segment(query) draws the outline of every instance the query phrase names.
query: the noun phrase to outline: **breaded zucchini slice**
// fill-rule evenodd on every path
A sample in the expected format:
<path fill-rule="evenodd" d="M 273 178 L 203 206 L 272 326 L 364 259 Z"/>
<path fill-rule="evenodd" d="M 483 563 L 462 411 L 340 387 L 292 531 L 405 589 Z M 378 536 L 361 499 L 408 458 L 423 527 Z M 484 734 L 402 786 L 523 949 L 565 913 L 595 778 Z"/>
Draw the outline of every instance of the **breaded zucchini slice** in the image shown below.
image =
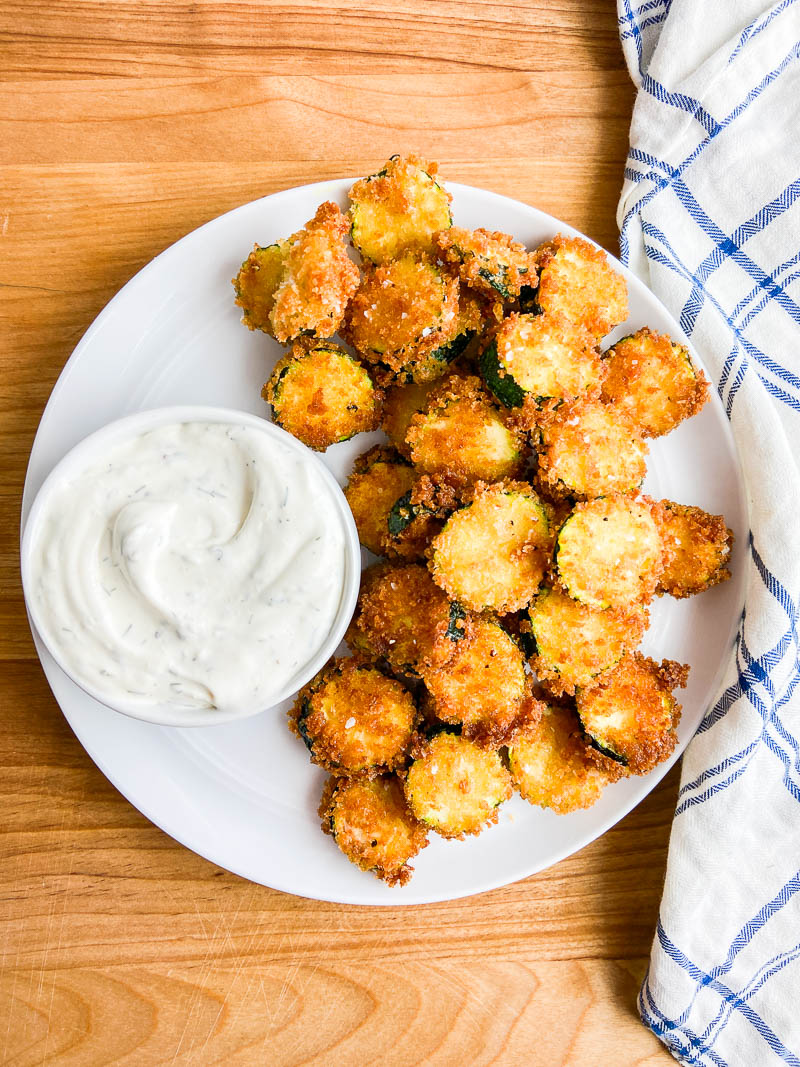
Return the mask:
<path fill-rule="evenodd" d="M 324 339 L 335 333 L 341 324 L 347 304 L 359 285 L 360 271 L 349 257 L 344 242 L 348 229 L 348 220 L 332 201 L 319 205 L 314 219 L 284 243 L 284 259 L 282 276 L 274 294 L 270 318 L 273 336 L 282 344 L 304 336 Z"/>
<path fill-rule="evenodd" d="M 616 493 L 632 493 L 639 488 L 646 474 L 647 443 L 634 423 L 619 410 L 598 400 L 585 400 L 561 406 L 541 421 L 538 446 L 538 482 L 551 496 L 581 499 L 591 499 Z"/>
<path fill-rule="evenodd" d="M 544 705 L 540 720 L 518 733 L 508 751 L 509 765 L 513 783 L 525 800 L 532 804 L 563 814 L 590 807 L 597 801 L 606 785 L 624 774 L 624 770 L 602 769 L 591 757 L 576 714 L 571 708 L 557 705 Z"/>
<path fill-rule="evenodd" d="M 624 608 L 634 604 L 644 604 L 653 598 L 663 564 L 663 553 L 659 531 L 652 502 L 623 495 L 615 495 L 578 504 L 560 531 L 557 539 L 555 561 L 559 579 L 571 597 L 595 609 Z"/>
<path fill-rule="evenodd" d="M 434 387 L 433 381 L 407 384 L 396 384 L 387 389 L 382 411 L 381 427 L 387 435 L 391 443 L 403 456 L 410 458 L 410 450 L 406 442 L 406 434 L 412 418 L 417 413 L 425 410 L 429 394 Z"/>
<path fill-rule="evenodd" d="M 445 838 L 461 838 L 466 835 L 479 834 L 484 827 L 497 821 L 499 805 L 512 796 L 510 775 L 496 751 L 480 747 L 467 739 L 443 730 L 421 746 L 407 773 L 404 785 L 406 799 L 413 814 L 424 824 Z"/>
<path fill-rule="evenodd" d="M 456 336 L 458 329 L 458 281 L 429 259 L 407 255 L 401 258 L 368 270 L 348 309 L 341 334 L 367 361 L 384 364 L 395 373 L 421 381 L 440 376 L 447 367 L 446 349 Z M 430 357 L 443 366 L 432 368 Z M 443 353 L 440 360 L 431 354 L 439 351 Z"/>
<path fill-rule="evenodd" d="M 376 429 L 379 424 L 382 394 L 374 385 L 367 370 L 347 352 L 334 344 L 324 344 L 310 350 L 297 345 L 275 365 L 271 377 L 262 389 L 262 396 L 272 406 L 274 421 L 312 449 L 322 451 L 332 444 L 349 439 L 357 433 Z"/>
<path fill-rule="evenodd" d="M 453 598 L 474 611 L 489 610 L 501 615 L 524 608 L 536 594 L 544 576 L 552 544 L 547 510 L 529 484 L 511 481 L 489 485 L 478 483 L 472 503 L 451 515 L 441 532 L 433 539 L 430 552 L 430 568 L 436 582 Z"/>
<path fill-rule="evenodd" d="M 523 245 L 517 242 L 508 234 L 480 229 L 472 231 L 453 226 L 436 235 L 435 241 L 444 259 L 455 266 L 462 281 L 477 290 L 492 296 L 499 295 L 502 300 L 509 301 L 519 297 L 523 285 L 528 284 L 535 273 L 536 262 Z"/>
<path fill-rule="evenodd" d="M 302 738 L 310 752 L 312 762 L 336 774 L 371 776 L 403 766 L 416 720 L 416 708 L 412 696 L 398 680 L 388 677 L 375 667 L 350 658 L 339 658 L 327 666 L 300 691 L 289 714 L 290 727 Z"/>
<path fill-rule="evenodd" d="M 456 603 L 452 603 L 440 587 L 436 585 L 425 566 L 413 564 L 383 564 L 366 572 L 352 626 L 358 648 L 385 658 L 394 669 L 412 675 L 448 662 L 454 655 L 456 644 L 471 632 L 471 623 L 463 609 Z"/>
<path fill-rule="evenodd" d="M 709 383 L 702 371 L 694 367 L 687 349 L 671 340 L 667 335 L 660 335 L 646 327 L 619 341 L 605 356 L 607 371 L 602 390 L 603 399 L 628 414 L 646 436 L 658 436 L 668 433 L 681 422 L 699 411 L 708 399 Z"/>
<path fill-rule="evenodd" d="M 384 541 L 384 554 L 391 558 L 410 560 L 421 560 L 425 558 L 427 550 L 433 538 L 441 529 L 446 518 L 460 503 L 456 489 L 445 481 L 424 474 L 415 477 L 413 484 L 394 504 L 388 513 Z"/>
<path fill-rule="evenodd" d="M 539 265 L 539 281 L 535 299 L 537 310 L 547 314 L 561 314 L 570 322 L 584 327 L 596 338 L 601 338 L 616 326 L 625 321 L 628 315 L 627 287 L 624 278 L 612 268 L 604 251 L 586 240 L 557 235 L 554 239 L 540 246 L 536 253 Z"/>
<path fill-rule="evenodd" d="M 603 372 L 603 365 L 591 334 L 582 326 L 573 324 L 555 313 L 547 316 L 515 313 L 505 318 L 480 357 L 481 373 L 491 391 L 507 407 L 520 406 L 528 397 L 539 404 L 551 399 L 558 401 L 574 399 L 582 395 L 598 395 Z"/>
<path fill-rule="evenodd" d="M 657 588 L 657 593 L 666 593 L 679 598 L 695 595 L 731 577 L 727 566 L 734 539 L 733 533 L 727 527 L 723 516 L 710 514 L 697 507 L 683 505 L 670 501 L 663 501 L 659 514 L 659 526 L 665 555 L 664 566 Z"/>
<path fill-rule="evenodd" d="M 677 742 L 676 730 L 682 709 L 673 696 L 673 689 L 686 685 L 689 667 L 673 661 L 663 660 L 660 665 L 636 651 L 624 659 L 589 689 L 579 689 L 576 695 L 577 711 L 593 752 L 593 758 L 602 766 L 608 766 L 608 761 L 620 763 L 634 774 L 646 774 L 671 755 Z"/>
<path fill-rule="evenodd" d="M 462 725 L 462 735 L 481 744 L 497 747 L 507 741 L 511 730 L 517 727 L 524 712 L 526 720 L 530 719 L 530 686 L 525 670 L 525 658 L 519 646 L 497 621 L 490 618 L 475 618 L 472 636 L 458 644 L 453 658 L 446 665 L 424 674 L 424 681 L 431 699 L 434 714 L 443 722 Z"/>
<path fill-rule="evenodd" d="M 598 610 L 576 601 L 558 589 L 544 589 L 529 607 L 530 633 L 533 639 L 533 651 L 530 661 L 535 674 L 551 692 L 573 694 L 576 688 L 591 684 L 592 680 L 618 662 L 625 653 L 638 645 L 649 623 L 647 608 L 637 605 L 625 608 Z"/>
<path fill-rule="evenodd" d="M 236 277 L 232 280 L 235 290 L 235 303 L 244 310 L 242 321 L 251 331 L 257 329 L 274 336 L 271 315 L 274 304 L 275 293 L 283 275 L 286 252 L 288 242 L 282 241 L 266 246 L 256 245 L 242 265 Z"/>
<path fill-rule="evenodd" d="M 408 862 L 428 844 L 428 831 L 411 813 L 406 802 L 402 785 L 395 775 L 385 775 L 371 780 L 355 780 L 343 778 L 330 778 L 324 788 L 319 809 L 323 831 L 331 835 L 348 860 L 364 871 L 371 871 L 390 886 L 405 885 L 414 871 Z"/>
<path fill-rule="evenodd" d="M 438 165 L 411 155 L 405 159 L 396 155 L 391 157 L 380 171 L 355 183 L 350 191 L 351 239 L 364 259 L 377 263 L 385 263 L 407 252 L 434 254 L 433 234 L 451 227 L 450 195 L 436 180 Z"/>
<path fill-rule="evenodd" d="M 412 462 L 421 472 L 446 475 L 455 481 L 468 484 L 481 480 L 491 482 L 512 476 L 519 472 L 525 460 L 521 436 L 508 426 L 505 419 L 492 402 L 476 376 L 451 375 L 430 393 L 425 411 L 412 416 L 406 436 Z"/>
<path fill-rule="evenodd" d="M 393 449 L 380 446 L 375 446 L 356 460 L 353 471 L 344 489 L 344 493 L 354 517 L 361 544 L 376 555 L 384 553 L 390 515 L 398 500 L 409 493 L 415 479 L 413 468 Z"/>

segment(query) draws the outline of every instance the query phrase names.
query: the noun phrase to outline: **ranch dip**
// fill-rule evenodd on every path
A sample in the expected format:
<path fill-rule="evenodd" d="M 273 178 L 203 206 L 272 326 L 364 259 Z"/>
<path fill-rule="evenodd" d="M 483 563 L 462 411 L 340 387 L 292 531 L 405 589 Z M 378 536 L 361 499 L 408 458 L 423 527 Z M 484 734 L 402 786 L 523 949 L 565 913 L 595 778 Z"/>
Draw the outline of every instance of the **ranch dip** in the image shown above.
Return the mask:
<path fill-rule="evenodd" d="M 136 704 L 242 711 L 270 705 L 276 695 L 310 662 L 329 636 L 344 590 L 346 537 L 342 519 L 321 475 L 282 442 L 252 428 L 228 423 L 186 422 L 161 426 L 110 448 L 102 461 L 50 492 L 37 522 L 31 546 L 29 595 L 39 629 L 72 676 L 114 706 Z"/>

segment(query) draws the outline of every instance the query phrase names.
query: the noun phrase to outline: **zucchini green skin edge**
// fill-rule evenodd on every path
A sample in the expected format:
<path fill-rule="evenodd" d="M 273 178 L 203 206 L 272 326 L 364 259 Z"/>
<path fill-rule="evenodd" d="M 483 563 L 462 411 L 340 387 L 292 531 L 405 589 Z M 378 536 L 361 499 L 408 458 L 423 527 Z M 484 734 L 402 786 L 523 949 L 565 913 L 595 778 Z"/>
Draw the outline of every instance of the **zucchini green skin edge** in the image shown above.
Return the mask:
<path fill-rule="evenodd" d="M 392 507 L 387 518 L 387 525 L 388 533 L 392 536 L 396 536 L 401 533 L 419 516 L 426 513 L 432 513 L 428 508 L 418 505 L 412 505 L 410 501 L 411 495 L 411 489 L 398 499 Z"/>
<path fill-rule="evenodd" d="M 450 614 L 449 621 L 445 636 L 454 642 L 461 640 L 465 635 L 465 628 L 458 625 L 461 622 L 466 619 L 466 612 L 459 603 L 453 601 L 450 605 Z"/>
<path fill-rule="evenodd" d="M 538 301 L 538 282 L 536 285 L 524 286 L 521 289 L 519 299 L 520 311 L 523 313 L 542 314 L 543 310 Z"/>
<path fill-rule="evenodd" d="M 603 755 L 624 766 L 628 766 L 628 761 L 626 757 L 605 746 L 599 741 L 586 731 L 584 726 L 585 735 L 591 747 Z"/>
<path fill-rule="evenodd" d="M 453 340 L 442 346 L 434 350 L 431 354 L 432 358 L 443 362 L 450 363 L 454 361 L 465 349 L 474 335 L 475 331 L 468 330 L 456 336 Z"/>
<path fill-rule="evenodd" d="M 484 380 L 491 391 L 503 405 L 510 408 L 522 405 L 525 399 L 526 393 L 506 370 L 501 374 L 501 365 L 498 357 L 496 342 L 493 341 L 480 356 L 479 366 Z"/>

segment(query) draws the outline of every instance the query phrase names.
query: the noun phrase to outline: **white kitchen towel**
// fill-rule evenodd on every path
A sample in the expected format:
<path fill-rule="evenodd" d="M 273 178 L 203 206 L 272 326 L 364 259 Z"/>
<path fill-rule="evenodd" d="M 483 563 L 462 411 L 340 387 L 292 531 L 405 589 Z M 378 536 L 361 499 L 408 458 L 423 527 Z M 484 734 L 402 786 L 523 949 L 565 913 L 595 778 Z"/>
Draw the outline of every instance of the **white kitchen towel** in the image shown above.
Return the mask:
<path fill-rule="evenodd" d="M 724 687 L 685 753 L 659 920 L 639 1006 L 643 1019 L 682 1063 L 752 1067 L 782 1062 L 800 1066 L 800 675 L 798 629 L 800 583 L 800 0 L 646 0 L 618 0 L 620 36 L 637 90 L 619 217 L 622 257 L 674 314 L 705 362 L 728 416 L 740 451 L 751 511 L 751 548 L 744 617 Z"/>

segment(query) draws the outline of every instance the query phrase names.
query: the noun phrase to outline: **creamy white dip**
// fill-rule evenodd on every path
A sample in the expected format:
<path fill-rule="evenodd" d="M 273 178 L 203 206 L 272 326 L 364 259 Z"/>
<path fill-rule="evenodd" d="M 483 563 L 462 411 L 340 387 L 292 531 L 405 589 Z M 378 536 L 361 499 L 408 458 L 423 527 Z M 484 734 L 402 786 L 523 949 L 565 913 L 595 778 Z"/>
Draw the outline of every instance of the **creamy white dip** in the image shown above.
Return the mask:
<path fill-rule="evenodd" d="M 39 629 L 72 676 L 112 704 L 165 705 L 235 711 L 267 706 L 319 651 L 329 635 L 342 598 L 345 573 L 346 536 L 339 510 L 322 476 L 290 448 L 253 428 L 209 421 L 165 425 L 111 448 L 103 461 L 49 493 L 31 543 L 29 595 Z"/>

